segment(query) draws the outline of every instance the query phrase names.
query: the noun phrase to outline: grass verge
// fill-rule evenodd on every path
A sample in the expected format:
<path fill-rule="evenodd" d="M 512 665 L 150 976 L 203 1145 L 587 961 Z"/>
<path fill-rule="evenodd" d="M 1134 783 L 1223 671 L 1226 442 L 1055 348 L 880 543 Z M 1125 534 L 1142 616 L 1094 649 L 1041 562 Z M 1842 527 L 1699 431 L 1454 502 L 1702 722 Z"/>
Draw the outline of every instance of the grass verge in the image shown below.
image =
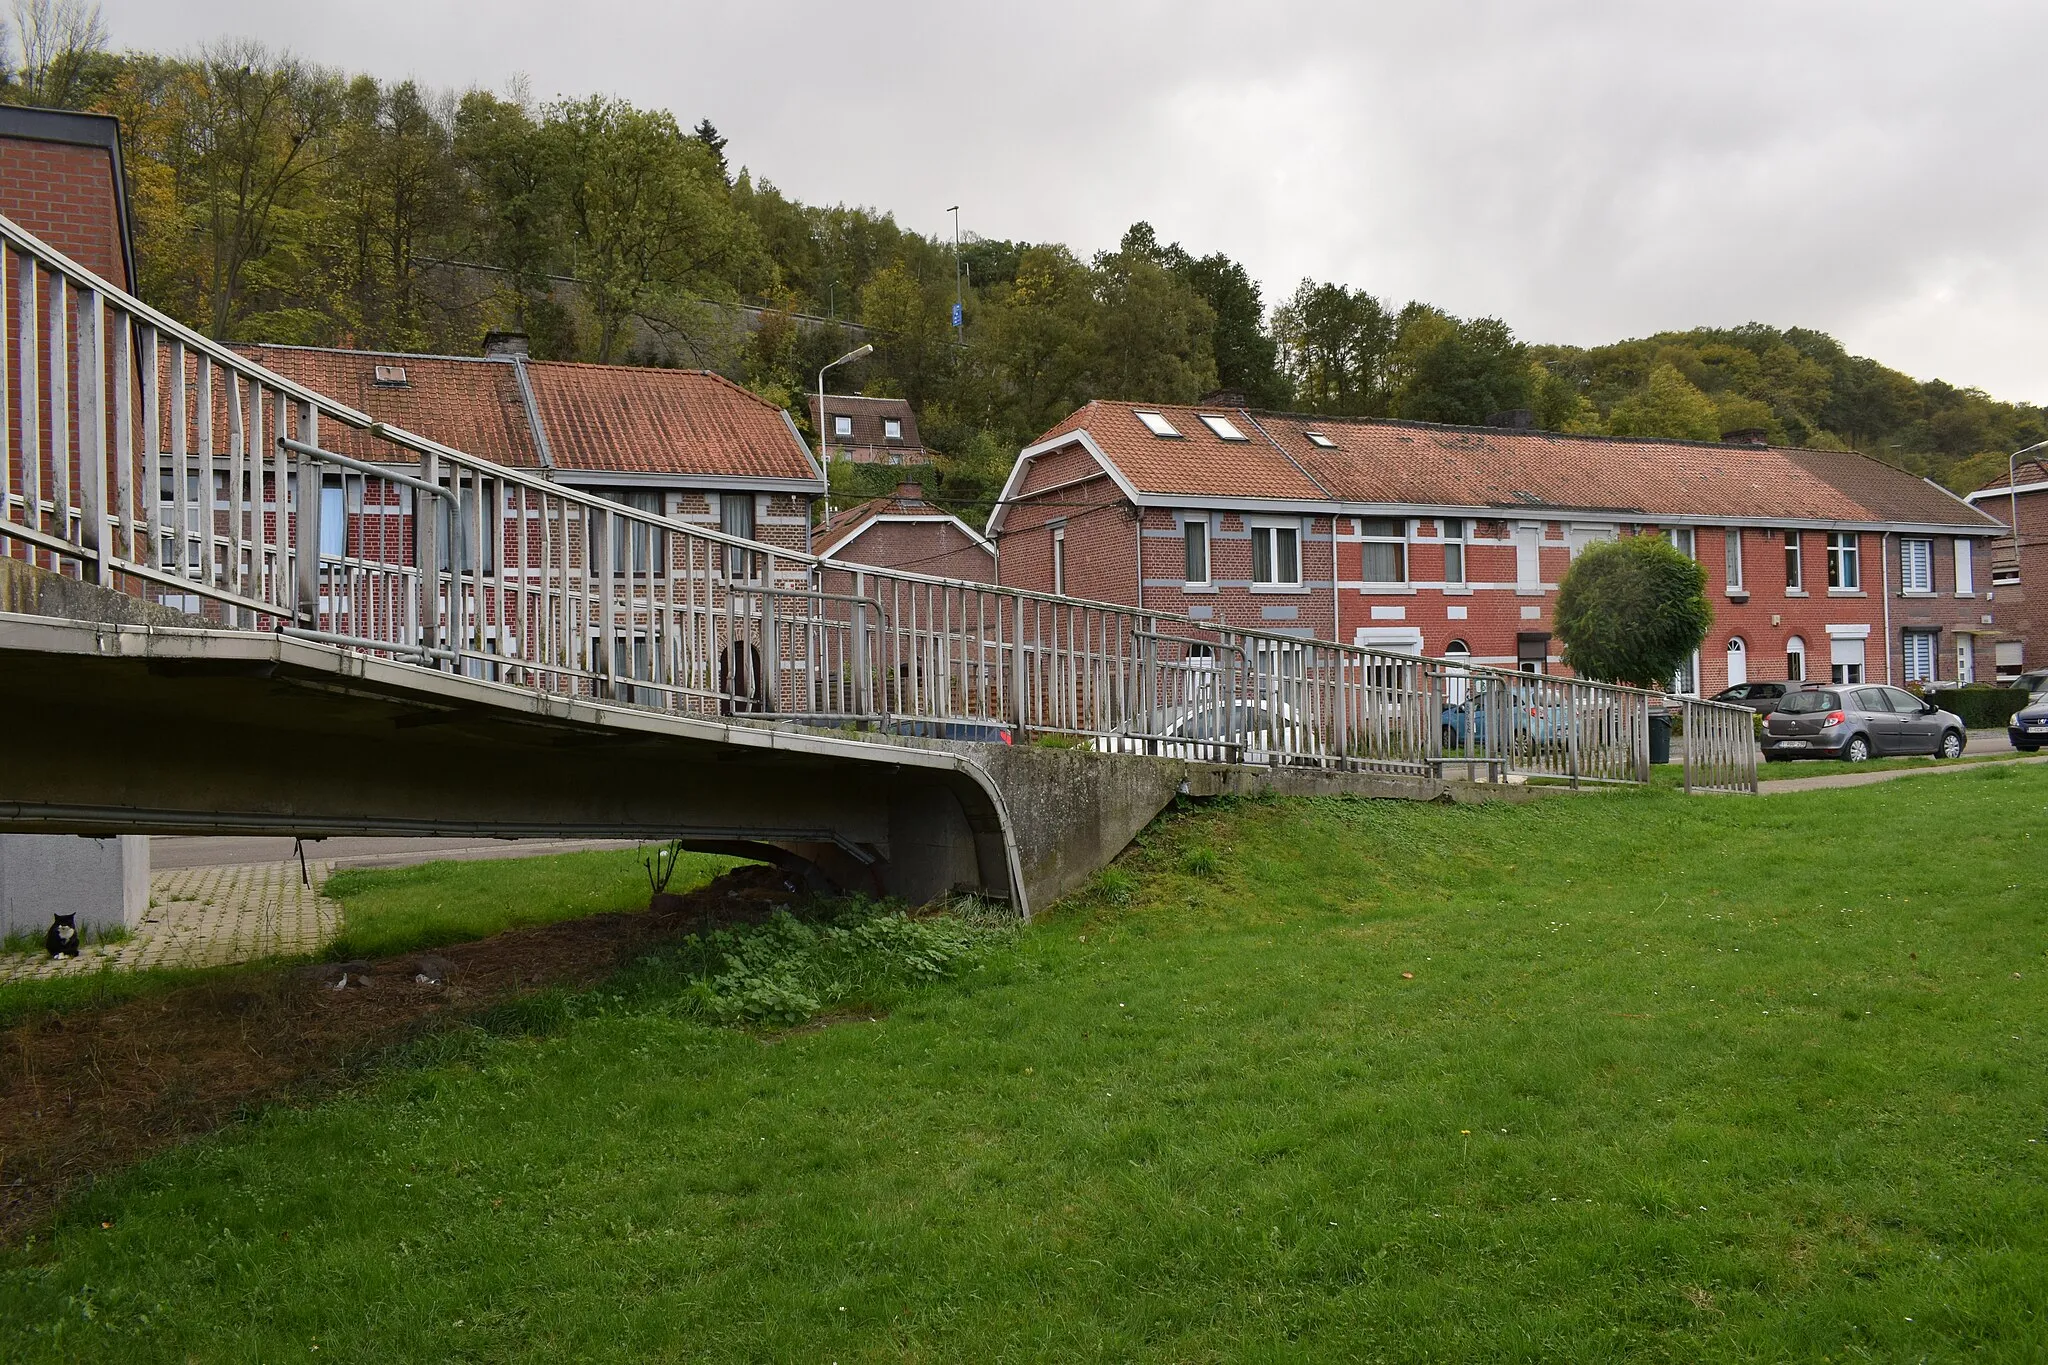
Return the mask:
<path fill-rule="evenodd" d="M 393 869 L 342 869 L 329 878 L 322 891 L 342 906 L 341 932 L 327 954 L 332 958 L 377 957 L 484 938 L 508 928 L 548 923 L 598 912 L 644 910 L 651 891 L 643 860 L 654 856 L 655 846 L 642 849 L 585 851 L 513 860 L 443 861 Z M 678 894 L 697 888 L 743 860 L 684 852 L 666 889 Z"/>
<path fill-rule="evenodd" d="M 1170 816 L 1085 894 L 936 985 L 908 986 L 844 1026 L 771 1033 L 716 1027 L 688 1000 L 700 975 L 647 968 L 552 1014 L 533 1035 L 485 1040 L 316 1108 L 282 1111 L 98 1185 L 36 1245 L 0 1259 L 0 1355 L 10 1359 L 330 1358 L 359 1359 L 1316 1359 L 1661 1360 L 2038 1358 L 2048 1266 L 2048 1185 L 2037 1061 L 2048 1030 L 2048 909 L 2038 892 L 2048 771 L 1999 766 L 1937 784 L 1894 783 L 1755 801 L 1691 800 L 1656 791 L 1477 808 L 1337 800 L 1243 803 Z"/>

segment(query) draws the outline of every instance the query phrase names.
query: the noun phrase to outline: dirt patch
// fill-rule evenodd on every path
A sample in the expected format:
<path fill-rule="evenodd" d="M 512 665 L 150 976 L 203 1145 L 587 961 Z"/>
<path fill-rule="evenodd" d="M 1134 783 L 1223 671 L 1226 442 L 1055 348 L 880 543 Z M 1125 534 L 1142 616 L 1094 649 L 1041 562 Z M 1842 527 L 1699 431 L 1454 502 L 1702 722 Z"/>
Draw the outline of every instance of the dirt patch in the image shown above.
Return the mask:
<path fill-rule="evenodd" d="M 11 1244 L 48 1217 L 71 1187 L 223 1125 L 269 1101 L 315 1097 L 357 1073 L 364 1063 L 392 1046 L 539 989 L 591 986 L 647 947 L 705 929 L 766 920 L 774 906 L 793 900 L 794 887 L 774 868 L 755 865 L 736 869 L 686 896 L 664 896 L 655 910 L 636 914 L 600 914 L 398 957 L 245 974 L 88 1013 L 52 1014 L 0 1033 L 0 1244 Z"/>

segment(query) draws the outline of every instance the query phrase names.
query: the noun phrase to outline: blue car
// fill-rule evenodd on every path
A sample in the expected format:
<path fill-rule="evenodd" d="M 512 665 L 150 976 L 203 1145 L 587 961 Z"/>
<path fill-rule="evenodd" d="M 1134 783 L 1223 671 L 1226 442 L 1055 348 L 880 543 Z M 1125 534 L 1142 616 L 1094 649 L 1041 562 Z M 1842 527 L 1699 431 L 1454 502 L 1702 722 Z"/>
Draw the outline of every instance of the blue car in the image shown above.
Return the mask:
<path fill-rule="evenodd" d="M 1525 739 L 1539 744 L 1564 736 L 1568 723 L 1567 707 L 1560 703 L 1545 703 L 1527 689 L 1518 689 L 1505 699 L 1509 715 L 1507 730 L 1510 740 Z M 1465 702 L 1444 706 L 1441 716 L 1443 750 L 1447 753 L 1465 750 L 1468 724 L 1472 733 L 1472 746 L 1476 752 L 1485 750 L 1490 726 L 1490 714 L 1502 708 L 1501 694 L 1483 692 Z"/>
<path fill-rule="evenodd" d="M 2013 749 L 2031 754 L 2048 744 L 2048 686 L 2032 695 L 2024 707 L 2009 718 L 2008 736 Z"/>

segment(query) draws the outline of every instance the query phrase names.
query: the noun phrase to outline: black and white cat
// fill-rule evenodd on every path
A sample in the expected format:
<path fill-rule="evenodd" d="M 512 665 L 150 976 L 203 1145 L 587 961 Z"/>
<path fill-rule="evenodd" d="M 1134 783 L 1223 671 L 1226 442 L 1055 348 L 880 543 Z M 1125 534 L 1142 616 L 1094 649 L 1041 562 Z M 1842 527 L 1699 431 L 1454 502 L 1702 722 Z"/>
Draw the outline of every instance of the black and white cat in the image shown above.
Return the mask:
<path fill-rule="evenodd" d="M 47 951 L 52 958 L 64 957 L 77 958 L 80 952 L 80 937 L 75 921 L 75 913 L 53 915 L 53 922 L 46 934 L 45 943 Z"/>

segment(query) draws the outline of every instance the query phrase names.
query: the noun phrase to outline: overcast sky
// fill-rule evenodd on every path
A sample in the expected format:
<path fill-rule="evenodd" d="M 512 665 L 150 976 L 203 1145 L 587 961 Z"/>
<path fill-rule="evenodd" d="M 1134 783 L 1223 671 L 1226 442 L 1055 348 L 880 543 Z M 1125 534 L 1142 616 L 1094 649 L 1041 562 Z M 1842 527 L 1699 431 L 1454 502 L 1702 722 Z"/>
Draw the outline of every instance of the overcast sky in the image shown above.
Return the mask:
<path fill-rule="evenodd" d="M 115 45 L 180 50 L 219 36 L 250 36 L 322 63 L 442 86 L 503 88 L 522 72 L 537 99 L 602 91 L 719 125 L 733 157 L 807 202 L 857 201 L 893 211 L 906 227 L 947 233 L 955 202 L 967 231 L 1101 249 L 1139 218 L 1198 253 L 1221 250 L 1243 261 L 1274 301 L 1307 275 L 1506 320 L 1524 339 L 1592 344 L 1664 329 L 1753 320 L 1820 328 L 1899 369 L 2016 399 L 2048 402 L 2048 78 L 2048 4 L 1821 0 L 1557 0 L 1247 3 L 1035 0 L 1012 4 L 650 0 L 102 0 Z"/>

